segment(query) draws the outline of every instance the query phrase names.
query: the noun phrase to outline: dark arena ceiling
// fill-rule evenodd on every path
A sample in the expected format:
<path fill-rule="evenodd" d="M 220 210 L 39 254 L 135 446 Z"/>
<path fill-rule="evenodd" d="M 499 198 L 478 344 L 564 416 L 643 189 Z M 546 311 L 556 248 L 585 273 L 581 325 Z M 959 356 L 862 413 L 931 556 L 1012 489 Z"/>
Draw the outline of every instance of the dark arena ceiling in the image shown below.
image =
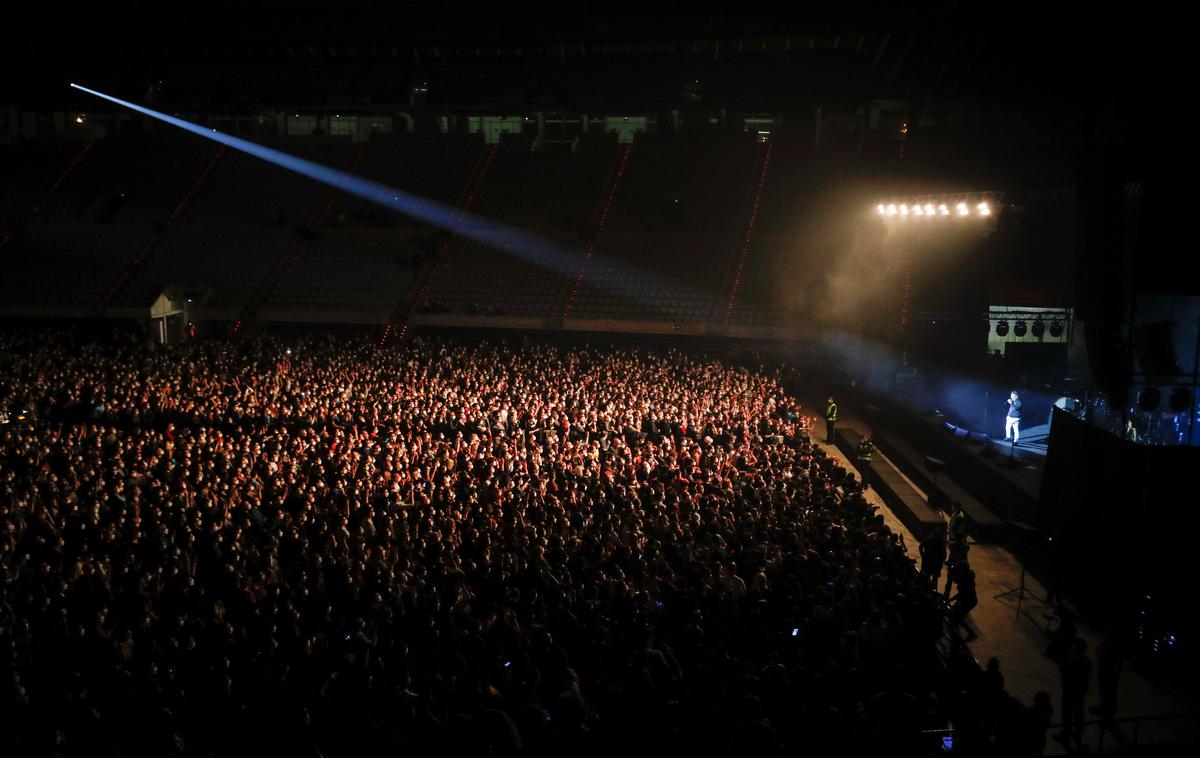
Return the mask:
<path fill-rule="evenodd" d="M 943 2 L 898 9 L 892 4 L 830 4 L 784 11 L 691 5 L 685 10 L 558 5 L 535 13 L 482 10 L 465 3 L 285 0 L 213 3 L 188 2 L 106 4 L 69 11 L 44 5 L 2 48 L 4 98 L 29 103 L 71 100 L 66 82 L 83 79 L 100 88 L 136 97 L 161 79 L 166 101 L 179 105 L 238 105 L 328 103 L 385 104 L 403 102 L 414 83 L 429 85 L 429 104 L 447 107 L 499 104 L 572 108 L 658 106 L 679 100 L 684 82 L 698 82 L 706 104 L 735 108 L 781 108 L 798 100 L 884 98 L 1068 103 L 1125 91 L 1145 62 L 1129 45 L 1138 38 L 1135 19 L 1105 22 L 1010 5 Z"/>

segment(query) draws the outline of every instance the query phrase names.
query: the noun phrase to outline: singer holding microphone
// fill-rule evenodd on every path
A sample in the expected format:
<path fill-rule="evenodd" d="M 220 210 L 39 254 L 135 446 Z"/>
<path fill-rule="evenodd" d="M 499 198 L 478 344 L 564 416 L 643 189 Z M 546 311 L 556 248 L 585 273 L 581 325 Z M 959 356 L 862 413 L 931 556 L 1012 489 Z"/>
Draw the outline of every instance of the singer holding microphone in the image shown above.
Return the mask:
<path fill-rule="evenodd" d="M 1006 417 L 1005 430 L 1006 435 L 1005 442 L 1010 440 L 1014 446 L 1019 442 L 1019 428 L 1021 419 L 1020 410 L 1022 404 L 1016 391 L 1012 391 L 1007 402 L 1009 406 Z"/>

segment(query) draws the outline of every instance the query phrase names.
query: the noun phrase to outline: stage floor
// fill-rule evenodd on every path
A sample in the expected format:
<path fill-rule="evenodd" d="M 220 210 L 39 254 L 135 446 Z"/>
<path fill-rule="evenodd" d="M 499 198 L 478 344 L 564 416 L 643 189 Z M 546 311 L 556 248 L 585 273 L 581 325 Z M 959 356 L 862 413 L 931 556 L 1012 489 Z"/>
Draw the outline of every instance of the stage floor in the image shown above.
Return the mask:
<path fill-rule="evenodd" d="M 1020 430 L 1019 441 L 1015 446 L 1002 438 L 990 438 L 987 444 L 1000 455 L 1007 456 L 1022 460 L 1033 458 L 1040 460 L 1045 459 L 1048 449 L 1049 423 Z"/>

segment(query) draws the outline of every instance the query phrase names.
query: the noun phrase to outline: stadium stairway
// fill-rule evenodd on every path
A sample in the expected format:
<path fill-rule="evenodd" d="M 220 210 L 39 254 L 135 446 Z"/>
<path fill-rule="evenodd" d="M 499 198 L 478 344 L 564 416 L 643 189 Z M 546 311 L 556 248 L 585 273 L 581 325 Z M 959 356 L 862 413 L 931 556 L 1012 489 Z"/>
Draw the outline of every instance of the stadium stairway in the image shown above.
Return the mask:
<path fill-rule="evenodd" d="M 327 188 L 317 205 L 312 209 L 303 225 L 289 242 L 288 246 L 267 277 L 259 286 L 242 309 L 247 315 L 252 316 L 265 306 L 279 287 L 281 282 L 294 267 L 303 252 L 306 239 L 314 235 L 326 219 L 337 200 L 340 193 L 336 188 Z M 347 173 L 353 174 L 361 162 L 369 143 L 363 142 L 356 146 L 347 169 Z"/>
<path fill-rule="evenodd" d="M 158 224 L 150 236 L 138 250 L 128 264 L 101 296 L 101 302 L 104 307 L 112 304 L 126 286 L 138 273 L 144 265 L 147 259 L 160 244 L 167 229 L 179 219 L 194 199 L 206 181 L 228 150 L 227 145 L 220 145 L 187 192 L 178 202 L 168 217 Z"/>
<path fill-rule="evenodd" d="M 723 315 L 723 321 L 728 326 L 734 313 L 745 270 L 746 260 L 749 253 L 771 160 L 773 144 L 769 142 L 761 145 L 755 157 L 755 181 L 749 193 L 750 201 L 743 213 L 742 236 L 729 290 L 728 302 Z"/>
<path fill-rule="evenodd" d="M 91 152 L 95 145 L 94 141 L 88 140 L 73 155 L 71 160 L 46 192 L 20 216 L 14 219 L 0 218 L 0 252 L 4 251 L 14 239 L 16 234 L 31 220 L 37 216 L 45 205 L 55 194 L 71 177 L 82 162 Z M 12 184 L 11 189 L 18 192 L 22 189 L 21 182 Z"/>
<path fill-rule="evenodd" d="M 617 153 L 587 225 L 592 234 L 598 234 L 606 225 L 613 202 L 633 153 L 633 144 L 627 144 Z M 597 243 L 593 237 L 586 247 L 584 253 L 584 259 L 569 286 L 561 312 L 563 318 L 569 317 L 578 292 L 584 280 Z"/>
<path fill-rule="evenodd" d="M 381 346 L 394 334 L 400 342 L 407 337 L 410 317 L 413 311 L 425 296 L 436 268 L 448 254 L 451 241 L 448 236 L 438 245 L 430 259 L 426 261 L 417 275 L 413 285 L 404 298 L 392 312 L 380 342 Z M 456 207 L 465 212 L 470 210 L 496 156 L 498 144 L 486 145 L 472 169 L 456 203 Z"/>

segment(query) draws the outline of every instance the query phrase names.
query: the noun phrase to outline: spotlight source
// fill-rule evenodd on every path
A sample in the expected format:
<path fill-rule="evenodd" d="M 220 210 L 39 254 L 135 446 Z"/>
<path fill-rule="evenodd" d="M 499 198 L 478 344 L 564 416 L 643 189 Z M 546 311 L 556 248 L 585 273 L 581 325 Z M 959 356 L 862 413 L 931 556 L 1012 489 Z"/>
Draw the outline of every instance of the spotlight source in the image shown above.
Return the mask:
<path fill-rule="evenodd" d="M 898 209 L 895 204 L 889 204 L 887 208 L 887 215 L 892 216 L 897 215 Z"/>
<path fill-rule="evenodd" d="M 1014 325 L 1014 329 L 1013 330 L 1016 337 L 1024 337 L 1027 332 L 1027 323 L 1023 320 L 1017 320 Z"/>
<path fill-rule="evenodd" d="M 969 208 L 965 202 L 961 202 L 957 204 L 956 209 L 959 216 L 965 216 L 969 215 Z"/>
<path fill-rule="evenodd" d="M 950 212 L 946 204 L 940 204 L 939 209 L 940 215 L 945 216 L 950 215 Z"/>
<path fill-rule="evenodd" d="M 977 209 L 978 215 L 983 216 L 987 216 L 991 215 L 991 209 L 987 202 L 982 202 L 977 205 Z"/>
<path fill-rule="evenodd" d="M 880 215 L 884 215 L 887 213 L 887 209 L 885 205 L 879 204 L 877 207 L 877 211 Z"/>
<path fill-rule="evenodd" d="M 905 204 L 900 204 L 899 209 L 900 215 L 905 216 L 909 215 L 909 207 Z"/>
<path fill-rule="evenodd" d="M 1001 337 L 1007 336 L 1009 329 L 1009 323 L 1005 320 L 999 320 L 996 325 L 996 334 Z"/>
<path fill-rule="evenodd" d="M 1049 328 L 1050 335 L 1055 338 L 1058 338 L 1062 336 L 1064 331 L 1064 323 L 1059 320 L 1051 321 Z"/>
<path fill-rule="evenodd" d="M 1033 322 L 1031 329 L 1034 336 L 1040 339 L 1044 336 L 1046 329 L 1044 322 L 1038 319 Z"/>

